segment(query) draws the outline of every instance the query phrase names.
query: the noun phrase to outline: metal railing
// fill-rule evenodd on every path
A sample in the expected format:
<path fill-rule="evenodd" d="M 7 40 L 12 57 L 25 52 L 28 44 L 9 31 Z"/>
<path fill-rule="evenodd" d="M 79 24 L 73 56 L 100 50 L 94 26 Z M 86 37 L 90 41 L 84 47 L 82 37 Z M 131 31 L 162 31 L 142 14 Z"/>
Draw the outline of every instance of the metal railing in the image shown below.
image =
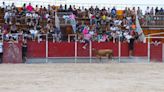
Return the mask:
<path fill-rule="evenodd" d="M 164 15 L 145 15 L 144 18 L 145 20 L 143 24 L 142 25 L 142 26 L 149 27 L 164 27 Z"/>

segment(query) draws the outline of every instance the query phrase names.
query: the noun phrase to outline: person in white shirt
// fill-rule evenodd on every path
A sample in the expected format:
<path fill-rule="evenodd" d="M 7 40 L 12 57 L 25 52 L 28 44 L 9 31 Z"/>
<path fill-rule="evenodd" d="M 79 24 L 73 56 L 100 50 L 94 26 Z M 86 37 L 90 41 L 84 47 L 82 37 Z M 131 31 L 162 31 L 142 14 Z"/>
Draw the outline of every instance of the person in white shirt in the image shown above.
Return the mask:
<path fill-rule="evenodd" d="M 32 38 L 34 41 L 36 37 L 38 32 L 36 29 L 36 27 L 32 28 L 29 30 L 32 36 Z"/>
<path fill-rule="evenodd" d="M 10 14 L 8 10 L 7 13 L 6 11 L 4 17 L 5 23 L 9 23 L 10 19 Z"/>
<path fill-rule="evenodd" d="M 27 25 L 31 25 L 31 21 L 32 15 L 30 12 L 27 12 L 26 15 L 26 21 Z"/>
<path fill-rule="evenodd" d="M 110 28 L 111 31 L 116 31 L 116 28 L 113 24 Z"/>
<path fill-rule="evenodd" d="M 6 10 L 11 10 L 11 6 L 9 4 L 6 8 Z"/>
<path fill-rule="evenodd" d="M 150 11 L 148 6 L 147 9 L 145 11 L 145 15 L 150 14 Z"/>
<path fill-rule="evenodd" d="M 6 6 L 5 2 L 3 2 L 1 8 L 5 11 L 7 6 Z"/>
<path fill-rule="evenodd" d="M 32 15 L 33 19 L 33 24 L 36 24 L 37 26 L 38 22 L 39 16 L 35 11 Z"/>

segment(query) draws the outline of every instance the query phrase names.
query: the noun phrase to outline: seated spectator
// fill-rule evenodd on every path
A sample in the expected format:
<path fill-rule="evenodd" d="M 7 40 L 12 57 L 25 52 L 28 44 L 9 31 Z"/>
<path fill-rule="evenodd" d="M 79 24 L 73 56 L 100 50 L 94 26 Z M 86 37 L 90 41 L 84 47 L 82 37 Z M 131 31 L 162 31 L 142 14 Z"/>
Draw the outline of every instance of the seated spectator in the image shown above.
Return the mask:
<path fill-rule="evenodd" d="M 22 20 L 25 18 L 22 18 L 22 14 L 20 13 L 16 15 L 16 25 L 20 25 L 20 24 L 24 22 Z"/>
<path fill-rule="evenodd" d="M 4 17 L 5 23 L 11 23 L 10 17 L 11 15 L 11 11 L 6 11 Z"/>
<path fill-rule="evenodd" d="M 105 33 L 103 33 L 101 38 L 99 42 L 105 42 L 109 40 L 108 37 L 109 36 Z"/>
<path fill-rule="evenodd" d="M 61 32 L 58 28 L 54 26 L 54 34 L 53 34 L 55 41 L 60 42 L 61 40 Z"/>
<path fill-rule="evenodd" d="M 3 24 L 2 28 L 2 32 L 4 35 L 8 33 L 9 31 L 9 26 L 6 22 L 5 24 Z"/>
<path fill-rule="evenodd" d="M 31 12 L 27 12 L 26 15 L 26 24 L 30 26 L 32 25 L 32 13 Z"/>
<path fill-rule="evenodd" d="M 32 16 L 32 18 L 33 24 L 36 25 L 38 24 L 39 20 L 40 16 L 39 18 L 38 12 L 37 14 L 34 10 Z"/>
<path fill-rule="evenodd" d="M 35 40 L 37 36 L 38 32 L 39 31 L 35 29 L 37 28 L 32 26 L 30 30 L 28 31 L 31 33 L 33 41 L 34 40 Z"/>
<path fill-rule="evenodd" d="M 17 33 L 17 28 L 15 24 L 11 25 L 10 30 L 11 35 L 12 34 Z"/>

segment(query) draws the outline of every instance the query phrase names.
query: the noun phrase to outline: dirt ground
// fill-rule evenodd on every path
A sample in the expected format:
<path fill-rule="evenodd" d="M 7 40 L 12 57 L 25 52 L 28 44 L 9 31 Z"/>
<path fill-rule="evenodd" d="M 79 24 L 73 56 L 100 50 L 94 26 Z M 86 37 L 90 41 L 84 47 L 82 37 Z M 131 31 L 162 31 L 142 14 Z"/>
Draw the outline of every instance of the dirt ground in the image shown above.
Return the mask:
<path fill-rule="evenodd" d="M 164 92 L 164 64 L 160 63 L 143 64 L 129 63 L 122 63 L 100 64 L 76 64 L 70 63 L 72 64 L 4 64 L 0 65 L 0 92 Z"/>

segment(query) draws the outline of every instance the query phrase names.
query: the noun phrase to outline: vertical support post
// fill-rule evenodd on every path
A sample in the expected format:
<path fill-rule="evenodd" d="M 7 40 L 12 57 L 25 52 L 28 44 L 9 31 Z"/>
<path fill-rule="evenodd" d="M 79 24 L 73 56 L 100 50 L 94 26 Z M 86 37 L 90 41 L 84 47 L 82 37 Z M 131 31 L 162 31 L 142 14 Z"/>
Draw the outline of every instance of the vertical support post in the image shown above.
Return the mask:
<path fill-rule="evenodd" d="M 121 44 L 120 37 L 119 35 L 119 39 L 118 48 L 118 54 L 119 64 L 121 61 L 120 62 L 121 55 Z"/>
<path fill-rule="evenodd" d="M 150 35 L 148 35 L 148 54 L 147 52 L 148 56 L 148 63 L 150 63 Z"/>
<path fill-rule="evenodd" d="M 77 63 L 77 35 L 75 35 L 75 63 Z"/>
<path fill-rule="evenodd" d="M 52 34 L 53 42 L 54 44 L 55 40 L 55 34 Z"/>
<path fill-rule="evenodd" d="M 48 34 L 46 34 L 46 63 L 48 63 Z"/>
<path fill-rule="evenodd" d="M 38 43 L 40 43 L 40 39 L 39 35 L 41 34 L 38 34 L 37 37 L 38 39 Z M 47 37 L 47 36 L 46 35 L 46 37 Z"/>
<path fill-rule="evenodd" d="M 162 61 L 164 64 L 164 42 L 162 45 Z"/>
<path fill-rule="evenodd" d="M 19 34 L 13 34 L 16 35 L 16 43 L 19 43 L 18 39 L 19 41 Z"/>
<path fill-rule="evenodd" d="M 1 34 L 2 38 L 2 44 L 4 41 L 4 34 Z"/>
<path fill-rule="evenodd" d="M 90 63 L 92 63 L 92 41 L 90 41 L 89 47 L 89 51 Z"/>

